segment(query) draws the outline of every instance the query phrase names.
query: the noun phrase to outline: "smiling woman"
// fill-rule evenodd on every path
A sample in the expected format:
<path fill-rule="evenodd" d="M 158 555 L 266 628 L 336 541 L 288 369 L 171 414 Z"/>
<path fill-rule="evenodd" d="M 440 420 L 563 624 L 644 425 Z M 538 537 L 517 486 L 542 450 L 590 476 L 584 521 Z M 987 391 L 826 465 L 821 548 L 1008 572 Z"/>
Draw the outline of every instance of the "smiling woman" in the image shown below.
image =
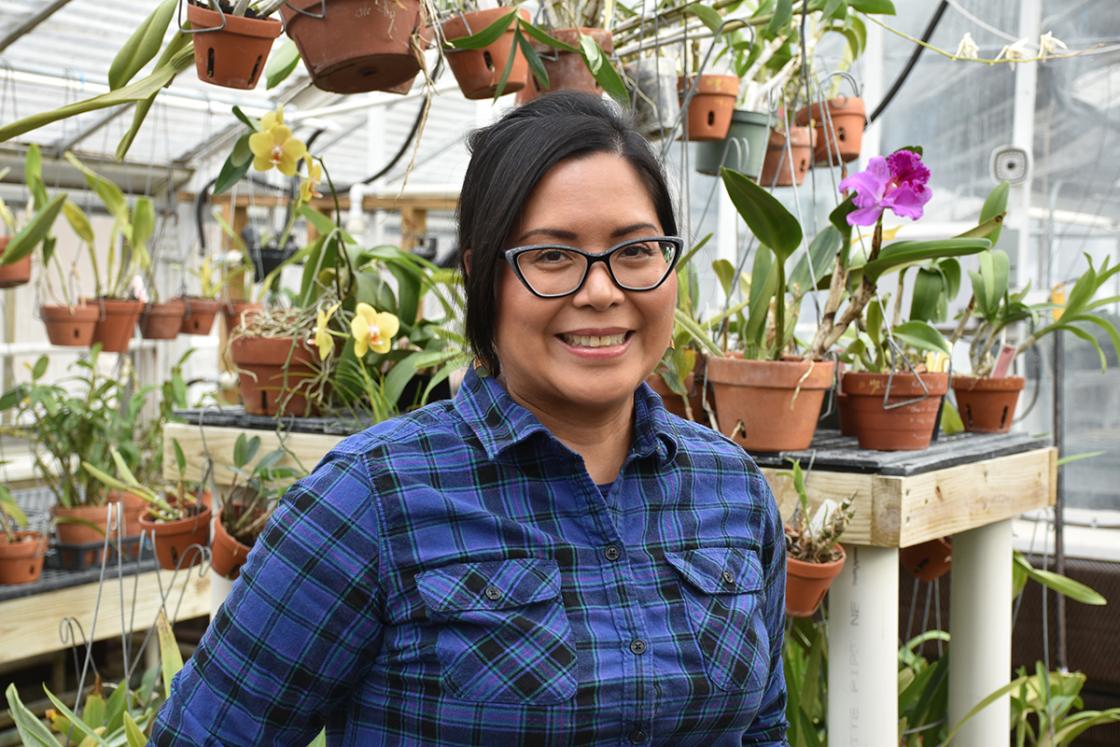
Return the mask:
<path fill-rule="evenodd" d="M 478 359 L 453 402 L 438 402 L 345 440 L 285 496 L 196 652 L 177 679 L 152 735 L 155 744 L 305 744 L 325 725 L 328 744 L 476 745 L 551 744 L 784 745 L 785 689 L 781 659 L 785 580 L 784 545 L 777 508 L 762 474 L 741 448 L 714 431 L 671 415 L 644 382 L 669 344 L 674 318 L 677 264 L 682 248 L 664 175 L 645 141 L 602 99 L 553 92 L 471 135 L 472 156 L 458 209 L 467 299 L 467 332 Z"/>

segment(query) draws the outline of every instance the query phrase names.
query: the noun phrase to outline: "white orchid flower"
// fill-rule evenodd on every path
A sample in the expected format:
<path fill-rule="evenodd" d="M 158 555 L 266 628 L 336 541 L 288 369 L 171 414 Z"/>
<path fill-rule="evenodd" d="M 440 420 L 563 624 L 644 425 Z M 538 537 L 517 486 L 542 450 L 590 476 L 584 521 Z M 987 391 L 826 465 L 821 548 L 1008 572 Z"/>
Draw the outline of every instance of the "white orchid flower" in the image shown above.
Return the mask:
<path fill-rule="evenodd" d="M 998 60 L 1006 60 L 1012 63 L 1025 60 L 1034 57 L 1036 53 L 1034 48 L 1028 39 L 1024 37 L 1009 45 L 1003 47 L 999 54 L 995 59 Z"/>
<path fill-rule="evenodd" d="M 955 58 L 964 59 L 979 59 L 979 48 L 969 32 L 966 32 L 960 42 L 954 55 Z"/>
<path fill-rule="evenodd" d="M 1043 60 L 1047 59 L 1052 55 L 1068 48 L 1067 44 L 1053 36 L 1052 32 L 1048 31 L 1039 38 L 1039 55 Z"/>

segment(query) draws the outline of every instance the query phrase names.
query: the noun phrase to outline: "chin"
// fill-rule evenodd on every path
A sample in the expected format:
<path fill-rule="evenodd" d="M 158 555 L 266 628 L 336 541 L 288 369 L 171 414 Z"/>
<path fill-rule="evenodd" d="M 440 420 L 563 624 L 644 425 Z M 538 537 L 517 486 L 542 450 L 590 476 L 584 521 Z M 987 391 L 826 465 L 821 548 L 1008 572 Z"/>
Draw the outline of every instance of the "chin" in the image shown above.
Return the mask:
<path fill-rule="evenodd" d="M 565 392 L 566 398 L 574 404 L 587 407 L 596 406 L 608 406 L 631 399 L 644 377 L 639 377 L 635 374 L 604 372 L 582 372 L 578 380 L 582 379 L 579 385 L 569 386 Z"/>

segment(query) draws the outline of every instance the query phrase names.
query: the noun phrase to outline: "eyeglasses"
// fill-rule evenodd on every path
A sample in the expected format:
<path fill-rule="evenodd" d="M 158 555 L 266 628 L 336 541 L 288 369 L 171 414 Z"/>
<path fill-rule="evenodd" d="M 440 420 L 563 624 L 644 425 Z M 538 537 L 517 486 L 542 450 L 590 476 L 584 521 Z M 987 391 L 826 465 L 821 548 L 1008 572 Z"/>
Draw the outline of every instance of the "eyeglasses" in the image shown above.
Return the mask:
<path fill-rule="evenodd" d="M 625 291 L 651 291 L 660 286 L 672 271 L 682 251 L 683 238 L 667 236 L 658 236 L 625 241 L 600 253 L 590 253 L 566 245 L 530 245 L 506 250 L 505 256 L 517 276 L 530 292 L 541 298 L 556 298 L 574 294 L 582 287 L 593 263 L 604 262 L 615 285 Z"/>

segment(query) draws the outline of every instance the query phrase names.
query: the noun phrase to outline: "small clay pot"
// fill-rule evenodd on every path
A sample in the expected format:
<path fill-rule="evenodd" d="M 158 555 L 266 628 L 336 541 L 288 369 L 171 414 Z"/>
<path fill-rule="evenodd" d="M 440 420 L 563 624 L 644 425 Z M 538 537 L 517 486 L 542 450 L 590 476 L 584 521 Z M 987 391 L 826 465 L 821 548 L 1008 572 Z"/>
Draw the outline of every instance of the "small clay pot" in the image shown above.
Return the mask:
<path fill-rule="evenodd" d="M 255 87 L 263 70 L 274 40 L 281 34 L 283 26 L 279 21 L 269 18 L 254 18 L 224 14 L 224 28 L 223 16 L 216 11 L 188 2 L 187 16 L 195 33 L 192 34 L 197 76 L 203 82 L 235 89 L 251 89 Z M 199 31 L 199 29 L 216 29 L 211 31 Z"/>
<path fill-rule="evenodd" d="M 92 344 L 95 330 L 100 314 L 98 306 L 84 303 L 73 307 L 62 305 L 41 305 L 39 311 L 45 327 L 49 341 L 54 345 L 73 347 L 87 347 Z"/>
<path fill-rule="evenodd" d="M 244 563 L 251 548 L 243 544 L 232 536 L 224 527 L 221 520 L 220 510 L 216 515 L 211 546 L 211 566 L 215 572 L 224 577 L 233 580 L 239 576 L 240 568 Z"/>
<path fill-rule="evenodd" d="M 762 187 L 799 185 L 803 183 L 812 163 L 812 153 L 814 138 L 814 131 L 807 127 L 791 127 L 789 149 L 787 150 L 785 133 L 775 130 L 771 130 L 759 183 Z"/>
<path fill-rule="evenodd" d="M 527 76 L 527 85 L 516 95 L 516 104 L 522 105 L 550 91 L 567 90 L 582 91 L 596 95 L 602 95 L 603 91 L 579 53 L 569 52 L 554 49 L 536 42 L 532 42 L 533 47 L 541 57 L 543 66 L 548 76 L 549 84 L 548 88 L 542 88 L 536 78 L 531 74 Z M 549 32 L 552 37 L 563 43 L 579 48 L 581 34 L 590 36 L 608 56 L 613 52 L 613 38 L 610 32 L 604 29 L 583 27 L 554 29 Z"/>
<path fill-rule="evenodd" d="M 0 265 L 0 288 L 5 288 L 23 285 L 29 282 L 31 275 L 31 268 L 32 258 L 30 254 L 12 263 Z M 3 236 L 0 240 L 0 254 L 2 254 L 8 242 L 8 238 Z"/>
<path fill-rule="evenodd" d="M 179 335 L 186 309 L 185 303 L 180 299 L 174 299 L 166 302 L 146 304 L 141 312 L 139 320 L 141 334 L 144 339 L 174 339 Z"/>
<path fill-rule="evenodd" d="M 50 513 L 55 525 L 55 534 L 59 545 L 79 545 L 95 543 L 104 544 L 107 524 L 107 505 L 66 507 L 56 505 L 51 507 Z M 139 516 L 147 507 L 139 497 L 112 490 L 107 497 L 107 503 L 123 501 L 122 508 L 124 537 L 133 537 L 139 534 Z M 64 558 L 64 563 L 69 560 L 78 566 L 88 566 L 102 561 L 102 549 L 91 549 L 83 552 L 79 558 Z M 117 541 L 116 531 L 109 542 Z M 74 524 L 66 519 L 78 520 Z"/>
<path fill-rule="evenodd" d="M 372 3 L 367 0 L 290 0 L 279 8 L 286 32 L 294 41 L 315 86 L 326 91 L 348 94 L 390 89 L 410 82 L 420 71 L 419 52 L 412 48 L 412 36 L 419 32 L 424 22 L 420 0 L 396 0 Z"/>
<path fill-rule="evenodd" d="M 182 300 L 185 308 L 180 330 L 182 334 L 197 335 L 209 335 L 216 317 L 222 305 L 218 300 L 214 299 L 189 296 L 183 296 Z"/>
<path fill-rule="evenodd" d="M 862 136 L 867 122 L 865 105 L 861 98 L 840 96 L 830 99 L 826 102 L 827 112 L 832 124 L 832 131 L 826 138 L 826 124 L 820 103 L 801 109 L 795 116 L 796 125 L 809 126 L 811 111 L 816 133 L 816 141 L 813 157 L 816 164 L 836 163 L 838 149 L 840 161 L 849 162 L 859 158 L 862 142 Z M 828 154 L 832 149 L 831 160 Z"/>
<path fill-rule="evenodd" d="M 136 324 L 144 305 L 140 300 L 99 298 L 86 301 L 98 310 L 99 318 L 94 330 L 93 343 L 101 343 L 104 352 L 124 353 L 128 351 Z"/>
<path fill-rule="evenodd" d="M 900 549 L 900 559 L 903 567 L 914 576 L 920 580 L 929 582 L 946 574 L 951 569 L 951 538 L 939 538 Z"/>
<path fill-rule="evenodd" d="M 691 141 L 703 141 L 724 140 L 728 136 L 739 88 L 739 77 L 732 75 L 706 74 L 700 76 L 694 93 L 690 101 L 685 101 L 692 79 L 681 76 L 678 80 L 678 90 L 682 107 L 687 106 L 687 128 L 684 133 L 684 139 Z"/>
<path fill-rule="evenodd" d="M 786 610 L 788 615 L 794 617 L 810 617 L 817 611 L 831 585 L 842 569 L 846 559 L 842 545 L 836 544 L 836 549 L 842 554 L 838 560 L 823 564 L 810 563 L 792 558 L 787 553 L 786 592 Z"/>
<path fill-rule="evenodd" d="M 315 409 L 305 396 L 303 382 L 315 375 L 314 363 L 318 353 L 308 345 L 289 337 L 270 338 L 242 336 L 233 338 L 230 345 L 230 355 L 239 372 L 239 383 L 242 400 L 247 413 L 256 415 L 309 416 L 315 414 Z"/>
<path fill-rule="evenodd" d="M 47 537 L 41 533 L 32 531 L 15 531 L 15 542 L 9 542 L 6 535 L 0 531 L 0 585 L 13 585 L 31 583 L 40 579 L 48 542 Z"/>
<path fill-rule="evenodd" d="M 514 34 L 515 22 L 511 19 L 509 27 L 496 41 L 481 49 L 445 49 L 445 57 L 465 97 L 472 100 L 493 98 L 512 55 L 513 61 L 502 91 L 502 95 L 519 91 L 525 87 L 529 74 L 528 63 L 520 48 L 514 48 Z M 442 24 L 442 29 L 445 37 L 448 41 L 473 35 L 486 28 L 511 12 L 509 7 L 498 7 L 454 15 Z M 518 9 L 518 15 L 526 21 L 530 21 L 530 15 L 526 9 Z"/>
<path fill-rule="evenodd" d="M 838 391 L 836 394 L 836 399 L 839 427 L 842 436 L 851 437 L 856 437 L 855 420 L 855 414 L 852 412 L 850 402 L 846 394 Z"/>
<path fill-rule="evenodd" d="M 890 404 L 916 400 L 902 406 L 884 409 L 883 402 L 889 375 L 864 372 L 848 372 L 842 376 L 842 388 L 848 400 L 850 410 L 854 415 L 856 434 L 861 448 L 887 451 L 924 449 L 929 446 L 943 397 L 948 388 L 948 373 L 923 372 L 921 377 L 928 389 L 928 396 L 918 400 L 924 393 L 914 374 L 896 372 L 891 383 Z"/>
<path fill-rule="evenodd" d="M 263 310 L 263 306 L 259 303 L 240 300 L 230 300 L 223 303 L 221 307 L 226 328 L 227 334 L 230 334 L 241 324 L 242 320 L 253 314 Z"/>
<path fill-rule="evenodd" d="M 716 413 L 720 430 L 751 452 L 769 452 L 801 450 L 809 447 L 816 429 L 825 393 L 833 384 L 835 362 L 788 359 L 782 361 L 744 360 L 737 355 L 733 357 L 712 357 L 707 360 L 707 376 L 712 387 Z"/>
<path fill-rule="evenodd" d="M 958 410 L 967 431 L 985 433 L 1004 433 L 1010 431 L 1019 397 L 1025 386 L 1025 377 L 1015 376 L 999 378 L 986 378 L 953 375 L 952 382 Z"/>
<path fill-rule="evenodd" d="M 684 383 L 688 391 L 689 408 L 691 409 L 691 419 L 685 407 L 681 396 L 671 390 L 659 374 L 653 373 L 646 379 L 646 383 L 661 397 L 665 409 L 672 414 L 685 419 L 690 419 L 700 422 L 705 422 L 705 412 L 703 408 L 702 393 L 695 372 L 685 377 Z"/>
<path fill-rule="evenodd" d="M 152 533 L 155 552 L 160 568 L 167 570 L 174 570 L 195 565 L 201 561 L 203 554 L 191 545 L 205 546 L 209 545 L 211 512 L 207 506 L 199 505 L 197 512 L 193 515 L 183 519 L 168 522 L 156 521 L 147 513 L 140 518 L 141 528 Z"/>

